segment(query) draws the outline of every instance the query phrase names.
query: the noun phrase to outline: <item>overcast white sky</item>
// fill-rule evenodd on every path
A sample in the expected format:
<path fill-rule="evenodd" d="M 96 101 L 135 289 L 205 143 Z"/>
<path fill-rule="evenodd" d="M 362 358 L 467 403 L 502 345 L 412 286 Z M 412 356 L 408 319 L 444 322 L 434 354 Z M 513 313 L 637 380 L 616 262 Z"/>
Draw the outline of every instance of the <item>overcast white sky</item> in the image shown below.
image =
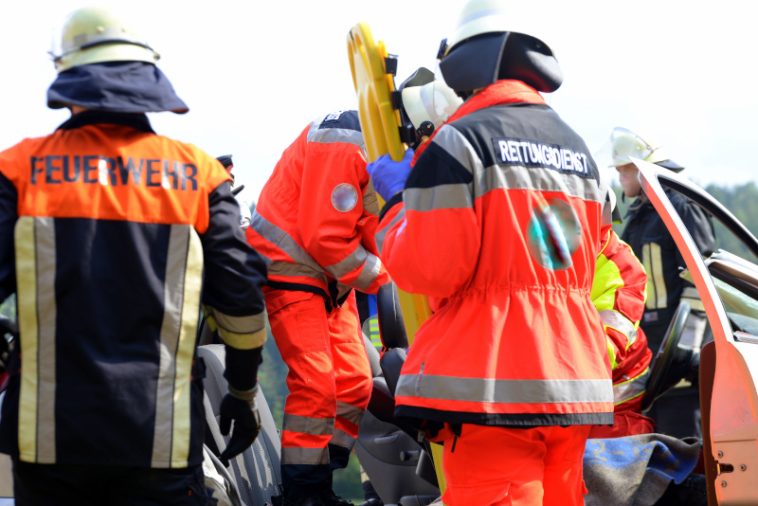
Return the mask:
<path fill-rule="evenodd" d="M 254 199 L 283 150 L 313 117 L 335 110 L 356 108 L 346 53 L 346 33 L 357 21 L 367 21 L 377 39 L 384 40 L 390 52 L 399 54 L 398 82 L 421 64 L 434 69 L 438 41 L 449 34 L 463 1 L 441 0 L 382 0 L 263 1 L 93 0 L 86 4 L 115 6 L 140 20 L 140 32 L 163 56 L 159 64 L 192 110 L 187 115 L 159 114 L 150 116 L 158 132 L 196 144 L 214 155 L 233 153 L 238 178 L 248 186 L 248 197 Z M 645 0 L 525 1 L 540 15 L 539 35 L 555 50 L 565 74 L 564 85 L 547 100 L 584 137 L 602 165 L 608 163 L 608 134 L 617 124 L 645 134 L 667 148 L 672 158 L 688 168 L 688 176 L 699 182 L 739 183 L 757 179 L 755 166 L 758 131 L 755 126 L 758 115 L 758 30 L 753 25 L 752 2 L 729 0 L 714 2 L 675 0 Z M 0 48 L 3 66 L 0 84 L 4 103 L 0 131 L 0 147 L 6 148 L 24 137 L 44 135 L 66 119 L 68 113 L 46 109 L 44 93 L 56 75 L 47 54 L 54 31 L 66 14 L 83 3 L 69 0 L 3 1 L 0 5 Z"/>

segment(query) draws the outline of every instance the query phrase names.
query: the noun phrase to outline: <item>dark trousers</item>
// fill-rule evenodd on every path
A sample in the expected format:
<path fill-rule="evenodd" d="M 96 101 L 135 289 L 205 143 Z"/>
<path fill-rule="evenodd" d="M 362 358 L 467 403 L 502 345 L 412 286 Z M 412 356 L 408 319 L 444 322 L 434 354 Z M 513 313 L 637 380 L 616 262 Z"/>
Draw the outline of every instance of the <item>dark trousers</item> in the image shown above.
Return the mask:
<path fill-rule="evenodd" d="M 201 466 L 181 469 L 158 469 L 105 466 L 46 465 L 14 461 L 13 468 L 15 504 L 19 506 L 90 506 L 155 506 L 162 505 L 189 506 L 206 506 L 208 502 Z"/>

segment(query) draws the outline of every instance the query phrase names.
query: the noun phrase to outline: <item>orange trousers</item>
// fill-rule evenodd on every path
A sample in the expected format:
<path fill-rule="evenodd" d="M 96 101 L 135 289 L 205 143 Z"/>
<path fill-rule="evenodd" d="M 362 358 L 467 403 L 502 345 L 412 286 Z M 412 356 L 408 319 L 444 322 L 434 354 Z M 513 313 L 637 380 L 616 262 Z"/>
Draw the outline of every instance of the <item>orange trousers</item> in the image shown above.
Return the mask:
<path fill-rule="evenodd" d="M 264 291 L 271 330 L 281 355 L 289 370 L 286 382 L 289 392 L 285 403 L 282 436 L 282 466 L 285 486 L 316 485 L 331 480 L 331 470 L 346 466 L 350 451 L 357 437 L 360 420 L 369 402 L 372 386 L 371 372 L 359 322 L 354 293 L 339 307 L 327 312 L 323 298 L 312 293 L 268 288 Z"/>
<path fill-rule="evenodd" d="M 444 441 L 443 466 L 447 487 L 443 497 L 445 506 L 583 506 L 585 490 L 582 475 L 582 459 L 590 426 L 552 427 L 543 427 L 516 429 L 463 424 L 460 435 L 456 438 L 449 436 Z"/>

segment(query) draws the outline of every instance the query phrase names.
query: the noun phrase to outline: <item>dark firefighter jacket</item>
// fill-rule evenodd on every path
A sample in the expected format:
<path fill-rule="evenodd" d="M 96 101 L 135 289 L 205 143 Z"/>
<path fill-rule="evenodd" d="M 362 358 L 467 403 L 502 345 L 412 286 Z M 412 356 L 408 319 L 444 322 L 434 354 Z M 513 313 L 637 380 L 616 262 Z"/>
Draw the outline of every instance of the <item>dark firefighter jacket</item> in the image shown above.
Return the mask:
<path fill-rule="evenodd" d="M 657 350 L 672 317 L 688 284 L 679 275 L 685 265 L 672 237 L 650 202 L 644 196 L 635 200 L 631 205 L 625 217 L 626 224 L 621 236 L 622 240 L 631 246 L 635 254 L 642 262 L 648 277 L 646 306 L 641 325 L 653 350 Z M 668 196 L 703 256 L 707 256 L 715 250 L 715 241 L 712 224 L 698 206 L 681 195 L 671 191 L 666 191 Z M 692 292 L 692 296 L 687 298 L 694 304 L 694 309 L 703 308 L 694 290 L 687 290 Z"/>
<path fill-rule="evenodd" d="M 228 346 L 241 352 L 260 347 L 265 339 L 263 301 L 260 288 L 266 277 L 263 261 L 246 243 L 239 225 L 239 209 L 230 191 L 228 175 L 217 161 L 194 146 L 155 134 L 145 115 L 86 112 L 75 115 L 47 137 L 26 139 L 0 154 L 0 299 L 16 291 L 20 334 L 20 361 L 13 370 L 3 406 L 0 449 L 25 462 L 44 464 L 110 465 L 165 468 L 200 464 L 204 429 L 202 369 L 195 361 L 196 330 L 201 302 L 207 306 Z"/>

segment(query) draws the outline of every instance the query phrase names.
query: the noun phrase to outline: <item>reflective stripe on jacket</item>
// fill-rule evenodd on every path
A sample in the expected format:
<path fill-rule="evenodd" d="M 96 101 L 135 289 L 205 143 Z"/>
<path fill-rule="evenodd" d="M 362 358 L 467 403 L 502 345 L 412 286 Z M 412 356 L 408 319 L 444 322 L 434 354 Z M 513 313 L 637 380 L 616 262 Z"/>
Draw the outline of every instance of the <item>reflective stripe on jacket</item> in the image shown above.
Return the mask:
<path fill-rule="evenodd" d="M 20 332 L 20 369 L 13 372 L 4 403 L 0 436 L 1 449 L 25 462 L 48 464 L 111 465 L 164 468 L 201 464 L 204 427 L 202 369 L 195 361 L 196 329 L 201 302 L 214 314 L 222 336 L 235 349 L 259 348 L 265 338 L 265 317 L 261 287 L 266 277 L 263 261 L 249 248 L 239 227 L 239 211 L 227 183 L 228 175 L 214 159 L 197 148 L 154 134 L 145 115 L 90 112 L 78 113 L 49 136 L 25 140 L 0 154 L 0 298 L 17 291 Z"/>
<path fill-rule="evenodd" d="M 649 375 L 649 367 L 652 356 L 643 330 L 638 328 L 645 306 L 647 276 L 641 264 L 627 244 L 620 240 L 616 233 L 609 229 L 601 252 L 598 256 L 591 294 L 593 302 L 601 317 L 607 338 L 608 352 L 613 372 L 614 400 L 617 410 L 630 408 L 629 403 L 636 400 L 640 403 Z"/>
<path fill-rule="evenodd" d="M 602 205 L 604 199 L 597 169 L 584 142 L 559 117 L 532 88 L 518 81 L 501 81 L 472 96 L 436 134 L 416 161 L 403 194 L 385 205 L 378 234 L 382 259 L 401 290 L 428 295 L 435 312 L 417 333 L 397 386 L 397 411 L 400 415 L 454 422 L 522 426 L 612 423 L 613 399 L 603 328 L 589 297 L 596 257 L 601 247 Z"/>
<path fill-rule="evenodd" d="M 377 224 L 376 197 L 368 188 L 369 178 L 366 168 L 363 139 L 356 110 L 330 114 L 311 123 L 285 151 L 261 193 L 247 235 L 248 241 L 268 259 L 269 285 L 278 288 L 314 291 L 324 296 L 328 303 L 335 304 L 344 292 L 338 286 L 354 288 L 372 294 L 389 279 L 377 255 L 374 235 Z"/>

